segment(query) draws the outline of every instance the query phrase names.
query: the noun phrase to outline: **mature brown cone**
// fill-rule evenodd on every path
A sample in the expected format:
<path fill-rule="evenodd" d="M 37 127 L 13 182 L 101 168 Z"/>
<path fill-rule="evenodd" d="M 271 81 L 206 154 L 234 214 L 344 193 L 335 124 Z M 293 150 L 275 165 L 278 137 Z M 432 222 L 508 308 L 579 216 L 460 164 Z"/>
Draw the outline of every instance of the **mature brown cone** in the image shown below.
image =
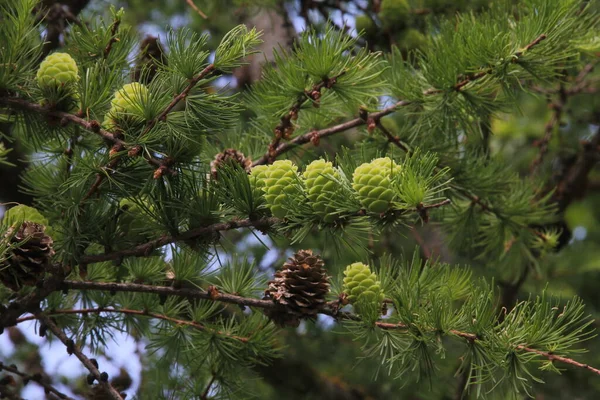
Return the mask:
<path fill-rule="evenodd" d="M 229 148 L 224 150 L 223 152 L 217 154 L 214 159 L 210 164 L 211 170 L 211 177 L 214 179 L 218 179 L 218 170 L 224 166 L 231 162 L 238 164 L 245 170 L 249 173 L 251 168 L 252 162 L 251 158 L 246 158 L 243 153 L 233 148 Z"/>
<path fill-rule="evenodd" d="M 33 286 L 43 275 L 49 265 L 49 261 L 54 254 L 52 238 L 45 234 L 45 226 L 34 222 L 24 221 L 15 232 L 15 227 L 11 227 L 5 234 L 5 238 L 10 238 L 10 243 L 14 246 L 9 253 L 9 258 L 0 265 L 0 281 L 6 286 L 15 291 L 19 290 L 23 286 Z"/>
<path fill-rule="evenodd" d="M 298 326 L 301 318 L 314 318 L 326 303 L 326 297 L 330 289 L 329 278 L 323 267 L 325 262 L 317 255 L 313 255 L 312 250 L 300 250 L 283 265 L 282 269 L 275 273 L 275 279 L 270 281 L 265 293 L 266 298 L 270 298 L 279 306 L 274 310 L 269 310 L 266 314 L 273 320 L 280 325 Z"/>

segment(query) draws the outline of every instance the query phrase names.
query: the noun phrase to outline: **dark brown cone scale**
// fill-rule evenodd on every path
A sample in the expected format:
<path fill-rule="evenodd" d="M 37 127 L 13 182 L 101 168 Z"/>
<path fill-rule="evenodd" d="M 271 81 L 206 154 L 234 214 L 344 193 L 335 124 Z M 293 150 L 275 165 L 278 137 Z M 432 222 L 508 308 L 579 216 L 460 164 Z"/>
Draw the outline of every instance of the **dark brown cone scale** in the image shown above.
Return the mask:
<path fill-rule="evenodd" d="M 4 285 L 15 291 L 19 290 L 23 286 L 31 286 L 35 285 L 38 279 L 42 278 L 49 264 L 49 261 L 54 254 L 52 238 L 45 234 L 45 226 L 34 222 L 25 221 L 18 228 L 15 233 L 15 227 L 11 227 L 5 234 L 5 238 L 9 238 L 10 244 L 14 246 L 9 253 L 9 258 L 3 262 L 0 268 L 0 279 Z"/>
<path fill-rule="evenodd" d="M 269 282 L 265 295 L 280 306 L 266 314 L 280 325 L 297 326 L 302 318 L 314 318 L 326 303 L 326 297 L 330 289 L 329 278 L 323 267 L 325 262 L 317 255 L 313 255 L 312 250 L 300 250 L 283 265 L 281 270 L 276 272 L 273 280 Z"/>
<path fill-rule="evenodd" d="M 211 170 L 211 177 L 214 179 L 218 179 L 218 170 L 226 165 L 231 162 L 240 166 L 249 173 L 250 171 L 252 162 L 250 158 L 246 158 L 243 153 L 233 148 L 229 148 L 220 153 L 217 154 L 214 159 L 210 164 Z"/>

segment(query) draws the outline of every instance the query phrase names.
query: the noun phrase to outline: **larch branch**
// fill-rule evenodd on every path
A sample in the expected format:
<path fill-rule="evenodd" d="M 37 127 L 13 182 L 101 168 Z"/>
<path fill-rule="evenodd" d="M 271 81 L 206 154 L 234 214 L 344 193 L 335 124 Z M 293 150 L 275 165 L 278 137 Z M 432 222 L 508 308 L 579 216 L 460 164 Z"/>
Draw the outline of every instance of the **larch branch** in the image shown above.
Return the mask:
<path fill-rule="evenodd" d="M 48 328 L 66 347 L 69 355 L 74 354 L 80 361 L 90 372 L 97 380 L 101 386 L 103 386 L 114 400 L 123 400 L 123 398 L 119 392 L 107 381 L 102 379 L 100 372 L 92 362 L 81 350 L 73 340 L 68 338 L 64 332 L 55 324 L 53 320 L 43 313 L 40 312 L 35 314 L 37 318 L 43 322 Z"/>
<path fill-rule="evenodd" d="M 48 383 L 44 382 L 43 376 L 39 373 L 31 375 L 18 370 L 17 366 L 9 366 L 4 364 L 0 361 L 0 369 L 19 376 L 25 381 L 31 381 L 35 382 L 44 388 L 47 393 L 52 393 L 56 396 L 61 399 L 68 400 L 74 400 L 70 397 L 61 392 Z"/>

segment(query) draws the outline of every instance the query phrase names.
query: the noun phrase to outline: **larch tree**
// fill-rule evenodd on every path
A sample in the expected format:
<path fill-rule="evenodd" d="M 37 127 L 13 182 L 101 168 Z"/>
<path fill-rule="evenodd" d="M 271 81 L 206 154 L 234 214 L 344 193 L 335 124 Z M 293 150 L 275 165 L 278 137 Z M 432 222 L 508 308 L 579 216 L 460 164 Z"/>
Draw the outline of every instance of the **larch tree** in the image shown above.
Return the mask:
<path fill-rule="evenodd" d="M 598 2 L 575 0 L 340 0 L 180 1 L 0 0 L 0 194 L 5 212 L 0 227 L 0 397 L 66 399 L 419 399 L 596 398 L 600 385 L 600 344 L 593 333 L 600 307 L 597 287 L 600 277 L 600 170 L 600 104 L 596 66 L 600 52 Z M 48 357 L 79 361 L 68 374 L 47 369 Z M 141 366 L 134 374 L 115 355 L 124 351 Z"/>

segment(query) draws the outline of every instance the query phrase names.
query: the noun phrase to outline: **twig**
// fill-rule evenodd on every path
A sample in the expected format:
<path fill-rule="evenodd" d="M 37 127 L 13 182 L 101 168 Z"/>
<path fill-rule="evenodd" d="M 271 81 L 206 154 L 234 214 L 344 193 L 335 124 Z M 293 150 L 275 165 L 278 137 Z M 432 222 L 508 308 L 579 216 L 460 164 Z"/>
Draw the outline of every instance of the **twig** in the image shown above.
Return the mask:
<path fill-rule="evenodd" d="M 209 237 L 218 232 L 241 228 L 254 227 L 260 229 L 264 229 L 282 221 L 277 218 L 272 217 L 255 220 L 243 219 L 213 224 L 205 227 L 192 229 L 175 236 L 163 236 L 132 248 L 126 249 L 105 254 L 90 255 L 82 257 L 81 263 L 86 264 L 121 259 L 125 257 L 136 256 L 144 256 L 149 254 L 155 249 L 174 242 L 204 237 Z"/>
<path fill-rule="evenodd" d="M 586 188 L 587 184 L 588 175 L 594 166 L 600 159 L 600 128 L 597 128 L 596 132 L 592 138 L 588 143 L 584 143 L 582 152 L 573 166 L 568 171 L 563 178 L 557 185 L 554 197 L 558 205 L 560 211 L 563 211 L 573 200 L 582 196 Z"/>
<path fill-rule="evenodd" d="M 118 138 L 112 133 L 101 128 L 99 122 L 95 120 L 87 120 L 76 115 L 61 111 L 53 110 L 38 104 L 28 102 L 22 99 L 14 98 L 0 98 L 0 103 L 19 109 L 31 111 L 56 119 L 60 119 L 61 123 L 72 123 L 80 126 L 87 130 L 96 134 L 106 141 L 122 149 L 127 149 L 131 148 L 125 142 Z M 163 161 L 147 155 L 146 159 L 149 163 L 157 167 L 163 166 Z"/>
<path fill-rule="evenodd" d="M 132 292 L 151 293 L 159 295 L 168 295 L 202 299 L 265 309 L 274 309 L 278 305 L 269 300 L 263 300 L 221 293 L 213 287 L 209 290 L 183 288 L 177 289 L 171 287 L 126 283 L 91 282 L 85 281 L 64 281 L 64 288 L 80 290 L 94 290 L 120 292 Z M 540 355 L 552 361 L 557 361 L 588 370 L 600 376 L 600 370 L 566 357 L 559 356 L 552 353 L 532 348 L 525 345 L 516 345 L 515 349 Z M 358 316 L 354 314 L 337 312 L 338 306 L 337 301 L 329 302 L 320 313 L 339 319 L 359 320 Z M 387 330 L 408 330 L 410 326 L 402 323 L 393 323 L 378 321 L 375 326 Z M 447 332 L 472 342 L 482 340 L 475 334 L 452 329 Z"/>
<path fill-rule="evenodd" d="M 73 400 L 72 398 L 66 395 L 59 391 L 51 385 L 43 381 L 43 377 L 40 373 L 32 375 L 19 371 L 16 366 L 8 366 L 0 362 L 0 370 L 4 370 L 13 374 L 20 376 L 25 381 L 32 381 L 37 383 L 44 388 L 47 393 L 52 393 L 61 399 L 68 400 Z"/>
<path fill-rule="evenodd" d="M 266 217 L 257 220 L 247 219 L 238 219 L 217 223 L 203 227 L 189 230 L 176 235 L 169 236 L 165 235 L 158 238 L 134 247 L 109 253 L 89 255 L 81 257 L 80 264 L 90 264 L 99 262 L 119 260 L 126 257 L 139 256 L 148 256 L 153 250 L 172 243 L 203 237 L 211 237 L 220 232 L 225 231 L 242 228 L 256 228 L 261 230 L 269 228 L 279 223 L 285 222 L 284 220 L 273 217 Z M 451 203 L 450 198 L 430 205 L 420 205 L 413 209 L 390 210 L 390 212 L 396 211 L 400 214 L 404 214 L 410 212 L 417 212 L 426 222 L 426 215 L 428 210 L 438 208 Z M 366 210 L 358 210 L 355 215 L 365 215 Z"/>
<path fill-rule="evenodd" d="M 343 71 L 331 78 L 325 78 L 310 89 L 303 93 L 290 108 L 290 110 L 281 118 L 279 123 L 274 130 L 274 138 L 269 147 L 267 153 L 262 157 L 267 159 L 269 162 L 273 162 L 278 155 L 277 150 L 282 139 L 288 139 L 291 135 L 293 131 L 293 125 L 292 120 L 296 119 L 300 108 L 310 99 L 317 108 L 321 95 L 321 90 L 325 88 L 329 89 L 336 83 L 338 78 L 344 75 L 346 71 Z"/>
<path fill-rule="evenodd" d="M 193 0 L 186 0 L 187 4 L 197 13 L 204 19 L 208 19 L 207 15 L 202 12 L 194 3 Z"/>
<path fill-rule="evenodd" d="M 552 139 L 552 135 L 556 127 L 560 125 L 560 121 L 564 107 L 568 98 L 566 91 L 563 85 L 561 83 L 558 93 L 558 99 L 550 104 L 550 108 L 552 109 L 552 115 L 549 121 L 545 125 L 545 130 L 544 137 L 536 143 L 540 150 L 536 158 L 532 162 L 530 166 L 530 175 L 533 176 L 536 172 L 543 161 L 544 157 L 547 153 L 549 148 L 549 143 Z"/>
<path fill-rule="evenodd" d="M 210 380 L 207 385 L 200 397 L 201 400 L 206 400 L 208 399 L 208 395 L 210 391 L 212 386 L 214 383 L 216 379 L 216 375 L 213 373 Z"/>
<path fill-rule="evenodd" d="M 297 137 L 288 142 L 280 144 L 274 151 L 271 156 L 265 155 L 253 162 L 252 166 L 269 164 L 271 159 L 275 158 L 296 146 L 311 142 L 318 142 L 322 138 L 366 124 L 367 122 L 359 117 L 343 123 L 324 129 L 307 133 Z M 379 118 L 393 113 L 398 108 L 411 104 L 411 102 L 403 100 L 396 103 L 378 112 L 372 113 L 369 115 L 374 118 Z"/>
<path fill-rule="evenodd" d="M 13 301 L 6 307 L 0 305 L 0 333 L 2 333 L 4 327 L 14 326 L 18 317 L 26 313 L 33 313 L 39 310 L 40 302 L 53 292 L 57 290 L 64 279 L 64 276 L 58 275 L 54 275 L 45 280 L 43 286 L 33 291 L 28 295 L 18 298 Z"/>
<path fill-rule="evenodd" d="M 111 37 L 105 48 L 103 54 L 105 60 L 111 52 L 113 44 L 119 41 L 119 40 L 116 36 L 117 33 L 121 22 L 121 18 L 117 15 L 115 18 L 111 27 Z"/>
<path fill-rule="evenodd" d="M 111 313 L 133 315 L 158 319 L 174 323 L 175 324 L 189 326 L 197 330 L 207 332 L 212 332 L 221 335 L 226 336 L 244 343 L 248 343 L 249 338 L 232 335 L 219 331 L 213 331 L 198 323 L 193 321 L 183 320 L 156 313 L 143 310 L 121 309 L 100 307 L 96 308 L 76 309 L 64 309 L 52 310 L 44 314 L 49 317 L 57 315 L 82 314 L 90 314 Z M 40 314 L 36 315 L 28 316 L 17 319 L 17 323 L 38 319 L 40 318 Z"/>
<path fill-rule="evenodd" d="M 75 344 L 73 340 L 69 339 L 63 331 L 55 324 L 53 320 L 43 313 L 35 313 L 36 317 L 44 323 L 48 328 L 66 347 L 69 355 L 74 354 L 80 361 L 90 372 L 95 377 L 99 383 L 110 395 L 115 400 L 124 400 L 120 394 L 107 380 L 103 379 L 100 372 L 92 362 L 81 350 L 77 344 Z"/>

